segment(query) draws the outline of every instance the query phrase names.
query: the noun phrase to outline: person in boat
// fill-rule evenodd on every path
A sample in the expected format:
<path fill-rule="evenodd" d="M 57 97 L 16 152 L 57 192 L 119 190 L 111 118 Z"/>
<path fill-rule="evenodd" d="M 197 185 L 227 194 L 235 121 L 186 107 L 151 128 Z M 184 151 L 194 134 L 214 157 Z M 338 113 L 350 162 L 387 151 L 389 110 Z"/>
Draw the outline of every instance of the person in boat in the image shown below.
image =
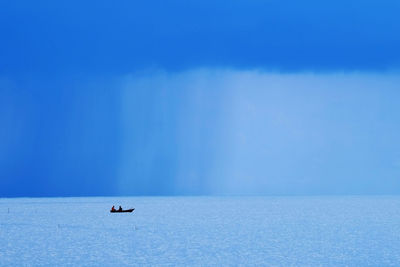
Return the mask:
<path fill-rule="evenodd" d="M 115 206 L 114 208 L 114 204 L 111 209 L 111 211 L 116 211 Z"/>
<path fill-rule="evenodd" d="M 122 211 L 122 207 L 120 205 L 118 211 Z"/>

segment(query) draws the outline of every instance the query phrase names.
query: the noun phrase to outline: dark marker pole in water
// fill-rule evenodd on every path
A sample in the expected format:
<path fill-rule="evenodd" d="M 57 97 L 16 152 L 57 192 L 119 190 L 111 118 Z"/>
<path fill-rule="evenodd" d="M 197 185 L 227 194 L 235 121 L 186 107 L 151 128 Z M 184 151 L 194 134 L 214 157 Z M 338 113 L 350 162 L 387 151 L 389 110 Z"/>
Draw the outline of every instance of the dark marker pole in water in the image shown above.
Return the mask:
<path fill-rule="evenodd" d="M 8 214 L 9 212 L 9 207 L 8 209 Z"/>

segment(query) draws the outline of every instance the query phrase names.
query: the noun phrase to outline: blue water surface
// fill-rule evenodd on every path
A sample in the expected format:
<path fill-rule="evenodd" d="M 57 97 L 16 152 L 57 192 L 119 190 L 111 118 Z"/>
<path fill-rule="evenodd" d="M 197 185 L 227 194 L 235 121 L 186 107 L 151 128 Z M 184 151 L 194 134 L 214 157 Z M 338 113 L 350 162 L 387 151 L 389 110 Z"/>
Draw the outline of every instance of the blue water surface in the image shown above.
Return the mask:
<path fill-rule="evenodd" d="M 227 265 L 314 266 L 318 265 L 331 266 L 345 265 L 358 266 L 400 266 L 400 196 L 365 196 L 339 197 L 139 197 L 117 198 L 34 198 L 0 199 L 0 266 L 58 266 L 62 265 L 85 266 L 184 265 L 188 266 L 209 265 L 214 266 Z M 112 214 L 108 211 L 112 205 L 135 208 L 134 213 Z"/>

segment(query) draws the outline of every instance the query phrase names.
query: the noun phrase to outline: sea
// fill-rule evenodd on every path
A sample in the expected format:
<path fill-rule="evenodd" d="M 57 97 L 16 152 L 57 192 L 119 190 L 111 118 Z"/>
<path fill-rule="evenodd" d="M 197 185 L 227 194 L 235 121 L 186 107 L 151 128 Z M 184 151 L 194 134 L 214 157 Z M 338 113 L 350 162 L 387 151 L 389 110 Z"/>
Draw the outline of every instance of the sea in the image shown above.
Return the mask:
<path fill-rule="evenodd" d="M 0 198 L 0 266 L 400 266 L 400 196 L 291 196 L 287 197 L 99 197 L 77 198 Z M 133 213 L 109 213 L 110 207 L 136 208 Z"/>

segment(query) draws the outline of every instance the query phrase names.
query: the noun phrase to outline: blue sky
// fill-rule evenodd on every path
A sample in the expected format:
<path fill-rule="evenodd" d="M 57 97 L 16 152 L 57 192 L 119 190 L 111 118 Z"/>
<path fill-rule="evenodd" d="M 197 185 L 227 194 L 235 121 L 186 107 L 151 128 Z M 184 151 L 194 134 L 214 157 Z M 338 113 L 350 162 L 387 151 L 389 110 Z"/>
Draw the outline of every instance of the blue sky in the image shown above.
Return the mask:
<path fill-rule="evenodd" d="M 281 71 L 362 70 L 382 70 L 398 67 L 400 56 L 398 50 L 400 38 L 398 34 L 400 23 L 398 13 L 400 7 L 398 1 L 319 1 L 315 0 L 297 1 L 247 1 L 243 0 L 225 1 L 132 1 L 122 0 L 117 3 L 106 1 L 42 1 L 1 1 L 0 20 L 2 40 L 1 59 L 1 71 L 7 74 L 33 73 L 39 75 L 82 72 L 94 75 L 106 75 L 128 73 L 146 68 L 159 68 L 167 70 L 180 70 L 199 67 L 211 67 L 258 68 Z"/>
<path fill-rule="evenodd" d="M 0 9 L 0 196 L 158 195 L 321 194 L 400 194 L 399 109 L 396 101 L 399 97 L 400 32 L 400 4 L 396 1 L 230 1 L 120 1 L 113 3 L 108 1 L 62 2 L 2 1 Z"/>

